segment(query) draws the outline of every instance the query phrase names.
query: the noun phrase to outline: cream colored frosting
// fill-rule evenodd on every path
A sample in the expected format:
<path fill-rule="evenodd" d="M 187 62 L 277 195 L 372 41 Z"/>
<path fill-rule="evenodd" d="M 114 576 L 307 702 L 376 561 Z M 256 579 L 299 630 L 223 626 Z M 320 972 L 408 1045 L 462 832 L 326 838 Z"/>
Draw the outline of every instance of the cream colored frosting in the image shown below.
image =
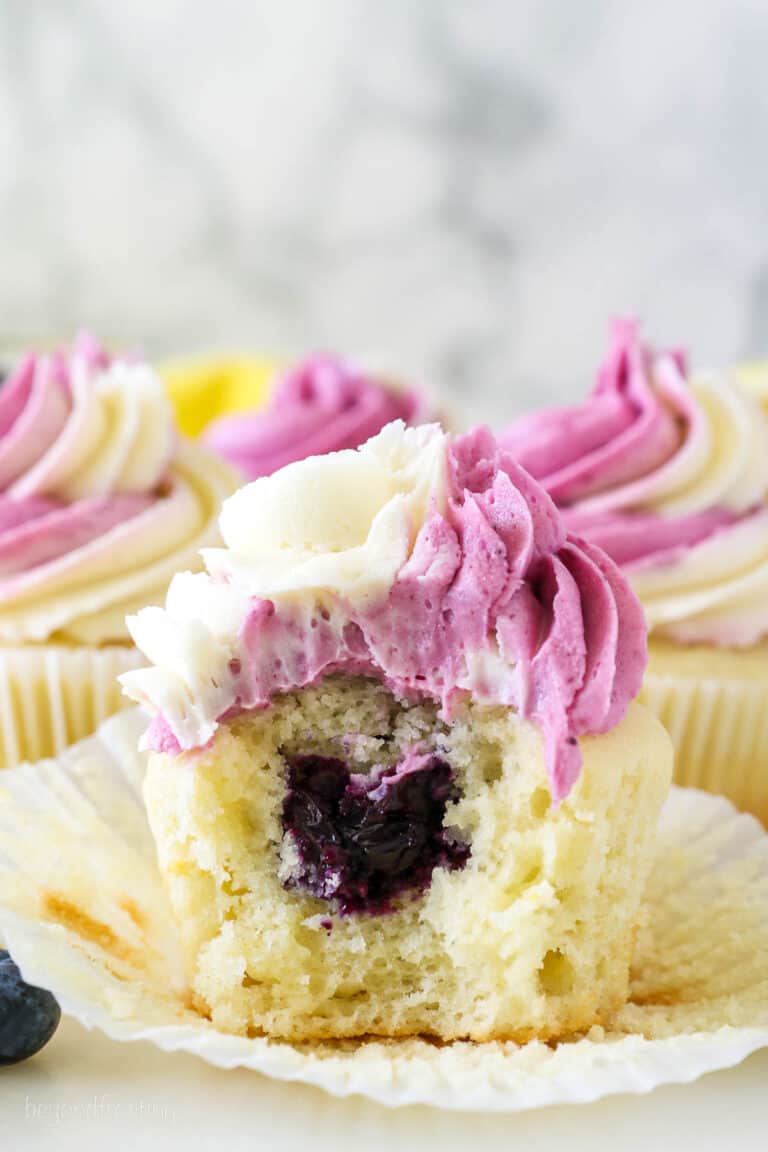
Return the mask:
<path fill-rule="evenodd" d="M 753 396 L 723 378 L 697 376 L 688 384 L 693 402 L 689 432 L 668 465 L 637 484 L 643 497 L 638 506 L 666 517 L 688 517 L 714 509 L 728 509 L 737 515 L 730 524 L 696 542 L 691 548 L 675 550 L 674 557 L 652 559 L 630 566 L 629 573 L 634 588 L 642 601 L 650 631 L 688 643 L 705 642 L 723 645 L 749 645 L 768 633 L 768 509 L 764 508 L 768 486 L 768 419 Z M 631 485 L 627 488 L 602 499 L 604 509 L 633 505 Z M 594 510 L 599 501 L 583 503 L 582 511 Z"/>
<path fill-rule="evenodd" d="M 716 506 L 740 513 L 758 504 L 768 491 L 768 422 L 754 397 L 725 379 L 712 375 L 697 375 L 684 384 L 677 366 L 670 358 L 660 358 L 653 375 L 652 385 L 660 403 L 666 407 L 672 419 L 687 421 L 677 449 L 658 468 L 610 491 L 581 500 L 580 507 L 583 512 L 637 508 L 669 516 L 685 516 Z"/>
<path fill-rule="evenodd" d="M 635 323 L 620 320 L 614 326 L 613 345 L 591 396 L 576 408 L 531 413 L 505 430 L 500 440 L 540 480 L 562 508 L 569 529 L 606 549 L 625 569 L 644 607 L 650 631 L 682 641 L 749 646 L 768 634 L 768 415 L 759 402 L 759 390 L 741 387 L 735 379 L 704 375 L 687 378 L 680 353 L 655 353 L 641 345 Z"/>
<path fill-rule="evenodd" d="M 108 357 L 89 337 L 80 337 L 69 351 L 23 359 L 0 393 L 0 643 L 26 643 L 53 640 L 74 643 L 130 642 L 124 616 L 146 604 L 162 601 L 173 574 L 198 563 L 199 549 L 218 542 L 217 518 L 222 499 L 236 488 L 239 477 L 228 465 L 196 445 L 179 440 L 163 384 L 147 364 Z"/>
<path fill-rule="evenodd" d="M 481 427 L 453 440 L 434 425 L 411 429 L 396 421 L 359 449 L 302 461 L 249 485 L 225 503 L 221 523 L 227 549 L 205 550 L 206 574 L 175 576 L 164 608 L 147 608 L 128 621 L 132 635 L 153 666 L 121 677 L 127 692 L 153 712 L 148 746 L 169 751 L 204 746 L 224 715 L 268 705 L 273 696 L 341 671 L 378 678 L 397 694 L 437 699 L 447 717 L 466 694 L 490 704 L 512 707 L 541 723 L 554 800 L 566 796 L 580 770 L 579 734 L 603 732 L 616 725 L 639 688 L 646 657 L 646 637 L 640 604 L 617 568 L 597 549 L 567 539 L 564 524 L 544 490 Z"/>
<path fill-rule="evenodd" d="M 630 573 L 633 586 L 642 601 L 650 631 L 688 643 L 704 642 L 727 646 L 749 646 L 768 633 L 768 509 L 763 508 L 751 516 L 736 522 L 720 533 L 703 540 L 677 557 L 674 563 L 663 566 L 636 565 Z"/>
<path fill-rule="evenodd" d="M 163 601 L 171 578 L 179 571 L 199 564 L 199 550 L 218 541 L 217 518 L 222 499 L 235 488 L 236 477 L 225 463 L 190 444 L 180 443 L 168 471 L 167 493 L 142 512 L 123 522 L 93 543 L 69 553 L 62 561 L 32 571 L 13 588 L 0 587 L 0 641 L 10 643 L 47 640 L 52 636 L 75 643 L 97 644 L 130 639 L 124 617 L 146 605 Z"/>
<path fill-rule="evenodd" d="M 429 511 L 443 511 L 447 436 L 434 424 L 406 430 L 401 422 L 394 422 L 357 450 L 345 450 L 292 463 L 270 477 L 256 480 L 225 501 L 219 524 L 227 549 L 205 552 L 205 564 L 213 576 L 233 578 L 252 595 L 279 595 L 325 588 L 344 595 L 348 600 L 359 603 L 389 587 L 410 552 L 413 542 Z"/>
<path fill-rule="evenodd" d="M 60 432 L 34 462 L 7 490 L 14 497 L 45 495 L 67 502 L 122 493 L 149 491 L 161 481 L 172 455 L 177 438 L 170 404 L 161 380 L 146 363 L 116 360 L 103 367 L 95 365 L 75 347 L 68 363 L 70 387 Z M 61 402 L 61 396 L 54 393 L 55 381 L 45 360 L 41 358 L 36 367 L 36 375 L 42 378 L 40 386 L 46 389 L 46 403 Z"/>

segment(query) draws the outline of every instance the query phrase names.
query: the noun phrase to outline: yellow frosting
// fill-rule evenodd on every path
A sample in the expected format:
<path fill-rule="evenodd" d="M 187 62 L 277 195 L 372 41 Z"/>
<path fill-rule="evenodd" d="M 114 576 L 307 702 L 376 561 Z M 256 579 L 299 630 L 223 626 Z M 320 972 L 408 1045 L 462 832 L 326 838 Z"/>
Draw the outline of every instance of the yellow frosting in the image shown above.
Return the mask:
<path fill-rule="evenodd" d="M 279 366 L 275 361 L 265 358 L 242 355 L 222 355 L 192 357 L 160 364 L 159 370 L 166 383 L 181 430 L 188 436 L 198 436 L 210 422 L 225 414 L 257 408 L 263 404 L 268 394 L 270 384 Z"/>

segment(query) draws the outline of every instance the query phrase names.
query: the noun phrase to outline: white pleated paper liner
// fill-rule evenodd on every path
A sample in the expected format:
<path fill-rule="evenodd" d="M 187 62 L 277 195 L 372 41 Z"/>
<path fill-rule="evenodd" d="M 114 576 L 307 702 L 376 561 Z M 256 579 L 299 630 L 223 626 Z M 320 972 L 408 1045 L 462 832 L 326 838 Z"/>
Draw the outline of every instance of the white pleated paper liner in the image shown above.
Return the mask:
<path fill-rule="evenodd" d="M 21 763 L 59 754 L 67 747 L 91 735 L 110 716 L 126 708 L 127 702 L 117 678 L 121 674 L 146 664 L 146 658 L 134 646 L 115 644 L 95 647 L 49 643 L 34 645 L 0 645 L 0 768 L 12 767 Z"/>
<path fill-rule="evenodd" d="M 727 801 L 690 790 L 674 790 L 666 806 L 637 949 L 631 998 L 610 1035 L 596 1029 L 587 1037 L 555 1046 L 457 1043 L 441 1046 L 420 1040 L 346 1042 L 299 1046 L 221 1034 L 188 1006 L 170 915 L 162 890 L 140 792 L 144 759 L 134 750 L 145 720 L 137 710 L 109 719 L 96 734 L 57 759 L 0 773 L 0 932 L 28 980 L 52 989 L 67 1013 L 117 1040 L 149 1040 L 165 1051 L 185 1050 L 223 1068 L 245 1066 L 275 1078 L 312 1083 L 337 1096 L 358 1093 L 390 1106 L 429 1104 L 449 1109 L 515 1111 L 550 1104 L 592 1100 L 617 1092 L 645 1092 L 661 1084 L 689 1081 L 708 1071 L 731 1066 L 768 1042 L 768 836 L 751 817 L 737 814 Z"/>

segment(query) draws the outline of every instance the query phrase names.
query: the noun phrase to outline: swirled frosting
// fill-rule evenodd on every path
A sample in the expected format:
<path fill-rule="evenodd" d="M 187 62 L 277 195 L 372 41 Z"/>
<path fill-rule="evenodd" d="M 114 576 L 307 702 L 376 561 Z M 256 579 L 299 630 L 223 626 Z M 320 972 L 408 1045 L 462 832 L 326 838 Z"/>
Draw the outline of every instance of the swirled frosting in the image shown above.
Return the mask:
<path fill-rule="evenodd" d="M 220 418 L 211 424 L 205 435 L 206 442 L 251 478 L 266 476 L 287 464 L 307 457 L 359 446 L 396 418 L 414 425 L 427 417 L 427 401 L 415 391 L 402 390 L 361 372 L 351 365 L 331 356 L 317 356 L 299 365 L 278 381 L 268 406 L 262 410 Z"/>
<path fill-rule="evenodd" d="M 154 713 L 148 745 L 165 750 L 200 747 L 211 738 L 220 719 L 234 711 L 265 706 L 275 693 L 312 683 L 330 672 L 345 671 L 377 677 L 399 695 L 435 698 L 448 717 L 467 693 L 479 701 L 513 707 L 542 726 L 553 799 L 566 796 L 580 770 L 579 734 L 605 732 L 619 721 L 640 686 L 646 655 L 642 609 L 617 567 L 597 548 L 568 538 L 561 518 L 546 492 L 481 428 L 453 440 L 433 424 L 410 429 L 396 421 L 360 448 L 308 459 L 246 486 L 225 503 L 220 521 L 226 548 L 205 552 L 206 573 L 175 576 L 164 609 L 146 609 L 128 621 L 133 637 L 154 666 L 122 677 L 127 693 Z"/>
<path fill-rule="evenodd" d="M 129 642 L 124 616 L 144 602 L 161 602 L 173 573 L 192 564 L 199 547 L 217 541 L 216 519 L 221 499 L 236 487 L 236 477 L 225 464 L 178 440 L 162 383 L 146 363 L 111 358 L 88 336 L 80 336 L 68 351 L 24 357 L 0 390 L 0 643 L 29 643 L 53 639 L 78 643 Z"/>
<path fill-rule="evenodd" d="M 584 404 L 527 415 L 504 430 L 499 441 L 542 483 L 562 509 L 568 528 L 602 547 L 625 568 L 643 604 L 650 630 L 684 642 L 750 645 L 768 633 L 768 419 L 755 398 L 732 381 L 702 375 L 689 378 L 681 352 L 655 353 L 641 344 L 635 322 L 620 319 L 613 327 L 612 345 L 593 391 Z"/>

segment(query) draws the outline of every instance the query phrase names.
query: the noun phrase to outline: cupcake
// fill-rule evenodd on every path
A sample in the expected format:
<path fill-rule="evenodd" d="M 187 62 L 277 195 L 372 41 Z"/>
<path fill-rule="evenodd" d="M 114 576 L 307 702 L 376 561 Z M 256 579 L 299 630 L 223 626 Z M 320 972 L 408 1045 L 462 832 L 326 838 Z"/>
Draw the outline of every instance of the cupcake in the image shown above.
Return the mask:
<path fill-rule="evenodd" d="M 569 530 L 602 547 L 623 568 L 643 604 L 649 630 L 649 662 L 641 698 L 660 716 L 675 741 L 677 782 L 721 793 L 768 823 L 768 413 L 761 408 L 755 388 L 745 389 L 734 379 L 688 374 L 681 352 L 656 353 L 641 344 L 635 323 L 623 320 L 614 324 L 611 348 L 590 397 L 581 405 L 526 415 L 501 433 L 500 442 L 545 486 L 562 511 Z"/>
<path fill-rule="evenodd" d="M 216 520 L 222 498 L 233 491 L 237 482 L 229 467 L 196 447 L 179 441 L 161 380 L 143 363 L 111 358 L 88 337 L 82 335 L 68 351 L 24 357 L 0 387 L 0 767 L 50 755 L 93 731 L 102 719 L 125 704 L 116 675 L 142 663 L 125 626 L 125 614 L 148 602 L 162 602 L 172 574 L 194 563 L 198 548 L 217 541 Z"/>
<path fill-rule="evenodd" d="M 432 413 L 425 396 L 414 390 L 407 390 L 363 372 L 352 365 L 332 356 L 317 356 L 299 365 L 278 379 L 266 407 L 253 412 L 222 416 L 211 424 L 203 436 L 209 446 L 253 479 L 268 475 L 287 464 L 307 457 L 359 446 L 393 420 L 400 419 L 409 424 L 419 423 Z"/>
<path fill-rule="evenodd" d="M 396 421 L 360 448 L 304 460 L 246 486 L 224 503 L 220 524 L 226 548 L 205 551 L 206 572 L 175 576 L 164 608 L 143 609 L 128 625 L 152 666 L 121 677 L 128 693 L 152 713 L 144 793 L 161 869 L 183 945 L 193 1003 L 220 1030 L 300 1041 L 370 1035 L 484 1039 L 552 1039 L 607 1023 L 626 999 L 632 944 L 658 817 L 671 774 L 671 744 L 659 721 L 634 701 L 646 661 L 642 609 L 619 570 L 596 547 L 569 540 L 552 500 L 482 428 L 453 439 L 434 425 L 408 429 Z"/>

